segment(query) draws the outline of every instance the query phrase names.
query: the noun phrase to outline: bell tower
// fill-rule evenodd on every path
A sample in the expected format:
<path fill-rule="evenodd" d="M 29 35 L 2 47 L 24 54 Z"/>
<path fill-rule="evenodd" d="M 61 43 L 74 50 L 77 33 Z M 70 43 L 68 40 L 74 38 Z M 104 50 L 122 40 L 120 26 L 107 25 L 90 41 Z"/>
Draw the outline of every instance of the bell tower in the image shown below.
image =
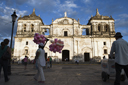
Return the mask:
<path fill-rule="evenodd" d="M 96 15 L 91 17 L 88 23 L 88 25 L 91 25 L 91 34 L 98 37 L 109 37 L 114 35 L 115 33 L 114 20 L 111 15 L 110 17 L 106 16 L 100 15 L 98 9 L 96 9 Z"/>

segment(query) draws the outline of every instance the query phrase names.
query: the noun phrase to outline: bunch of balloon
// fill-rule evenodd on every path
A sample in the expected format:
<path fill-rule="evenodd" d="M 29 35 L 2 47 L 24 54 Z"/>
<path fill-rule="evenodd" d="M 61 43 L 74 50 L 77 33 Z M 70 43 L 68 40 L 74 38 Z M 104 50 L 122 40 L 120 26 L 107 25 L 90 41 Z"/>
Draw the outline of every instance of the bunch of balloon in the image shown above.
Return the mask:
<path fill-rule="evenodd" d="M 34 40 L 33 40 L 36 44 L 43 43 L 44 45 L 45 41 L 47 41 L 47 38 L 43 35 L 41 35 L 37 33 L 35 33 L 34 38 Z"/>
<path fill-rule="evenodd" d="M 64 46 L 64 42 L 59 39 L 58 41 L 58 39 L 54 39 L 54 42 L 52 39 L 51 42 L 52 43 L 49 47 L 49 50 L 55 52 L 53 53 L 59 52 L 60 54 Z"/>

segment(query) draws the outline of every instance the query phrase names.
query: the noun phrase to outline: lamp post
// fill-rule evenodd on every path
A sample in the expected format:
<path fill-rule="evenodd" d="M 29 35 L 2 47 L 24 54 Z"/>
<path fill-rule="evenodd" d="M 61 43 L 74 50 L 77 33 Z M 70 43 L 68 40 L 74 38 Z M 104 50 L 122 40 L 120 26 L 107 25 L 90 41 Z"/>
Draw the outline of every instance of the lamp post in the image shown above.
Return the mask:
<path fill-rule="evenodd" d="M 12 50 L 12 46 L 13 34 L 14 24 L 16 20 L 17 16 L 15 10 L 11 16 L 12 16 L 12 26 L 11 39 L 10 47 Z"/>
<path fill-rule="evenodd" d="M 14 24 L 16 20 L 17 16 L 15 10 L 11 16 L 12 18 L 12 26 L 11 39 L 10 48 L 12 51 L 12 46 L 13 34 Z M 8 67 L 8 75 L 11 75 L 11 60 L 9 60 Z"/>

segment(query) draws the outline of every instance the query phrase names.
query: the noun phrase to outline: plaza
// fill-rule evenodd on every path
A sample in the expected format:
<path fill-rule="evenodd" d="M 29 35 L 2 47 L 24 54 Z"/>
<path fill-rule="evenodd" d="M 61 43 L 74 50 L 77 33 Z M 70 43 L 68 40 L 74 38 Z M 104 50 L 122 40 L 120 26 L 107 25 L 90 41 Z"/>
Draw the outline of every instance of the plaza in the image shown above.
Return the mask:
<path fill-rule="evenodd" d="M 77 65 L 75 64 L 53 64 L 53 67 L 49 69 L 47 68 L 44 69 L 45 78 L 46 80 L 44 84 L 41 84 L 34 80 L 33 78 L 37 71 L 37 70 L 33 68 L 34 66 L 34 64 L 30 64 L 27 66 L 27 70 L 24 70 L 24 66 L 22 65 L 12 64 L 12 70 L 11 68 L 12 74 L 10 77 L 9 75 L 10 81 L 6 83 L 4 81 L 3 71 L 2 74 L 2 76 L 0 80 L 0 85 L 113 85 L 115 77 L 110 77 L 110 79 L 105 82 L 102 81 L 101 74 L 102 70 L 101 72 L 101 65 L 99 64 L 88 64 L 84 63 L 82 64 Z M 121 82 L 121 85 L 128 85 L 128 81 L 127 79 L 123 82 Z"/>

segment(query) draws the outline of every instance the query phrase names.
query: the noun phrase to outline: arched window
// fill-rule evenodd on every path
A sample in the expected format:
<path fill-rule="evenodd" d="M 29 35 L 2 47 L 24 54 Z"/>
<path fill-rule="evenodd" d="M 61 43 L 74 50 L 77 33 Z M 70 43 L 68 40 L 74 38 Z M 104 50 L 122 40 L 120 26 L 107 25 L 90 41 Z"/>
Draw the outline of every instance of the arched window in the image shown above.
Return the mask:
<path fill-rule="evenodd" d="M 107 23 L 104 27 L 106 32 L 109 32 L 109 25 Z"/>
<path fill-rule="evenodd" d="M 68 35 L 67 31 L 64 31 L 64 36 L 68 36 Z"/>
<path fill-rule="evenodd" d="M 35 25 L 31 24 L 31 32 L 34 32 L 34 26 Z"/>
<path fill-rule="evenodd" d="M 101 31 L 100 24 L 98 26 L 98 31 L 100 32 Z"/>
<path fill-rule="evenodd" d="M 24 24 L 24 26 L 23 31 L 26 32 L 26 24 Z"/>
<path fill-rule="evenodd" d="M 28 45 L 28 41 L 26 41 L 26 45 Z"/>
<path fill-rule="evenodd" d="M 109 25 L 106 25 L 106 32 L 109 32 Z"/>
<path fill-rule="evenodd" d="M 106 45 L 106 42 L 103 42 L 104 45 Z"/>

